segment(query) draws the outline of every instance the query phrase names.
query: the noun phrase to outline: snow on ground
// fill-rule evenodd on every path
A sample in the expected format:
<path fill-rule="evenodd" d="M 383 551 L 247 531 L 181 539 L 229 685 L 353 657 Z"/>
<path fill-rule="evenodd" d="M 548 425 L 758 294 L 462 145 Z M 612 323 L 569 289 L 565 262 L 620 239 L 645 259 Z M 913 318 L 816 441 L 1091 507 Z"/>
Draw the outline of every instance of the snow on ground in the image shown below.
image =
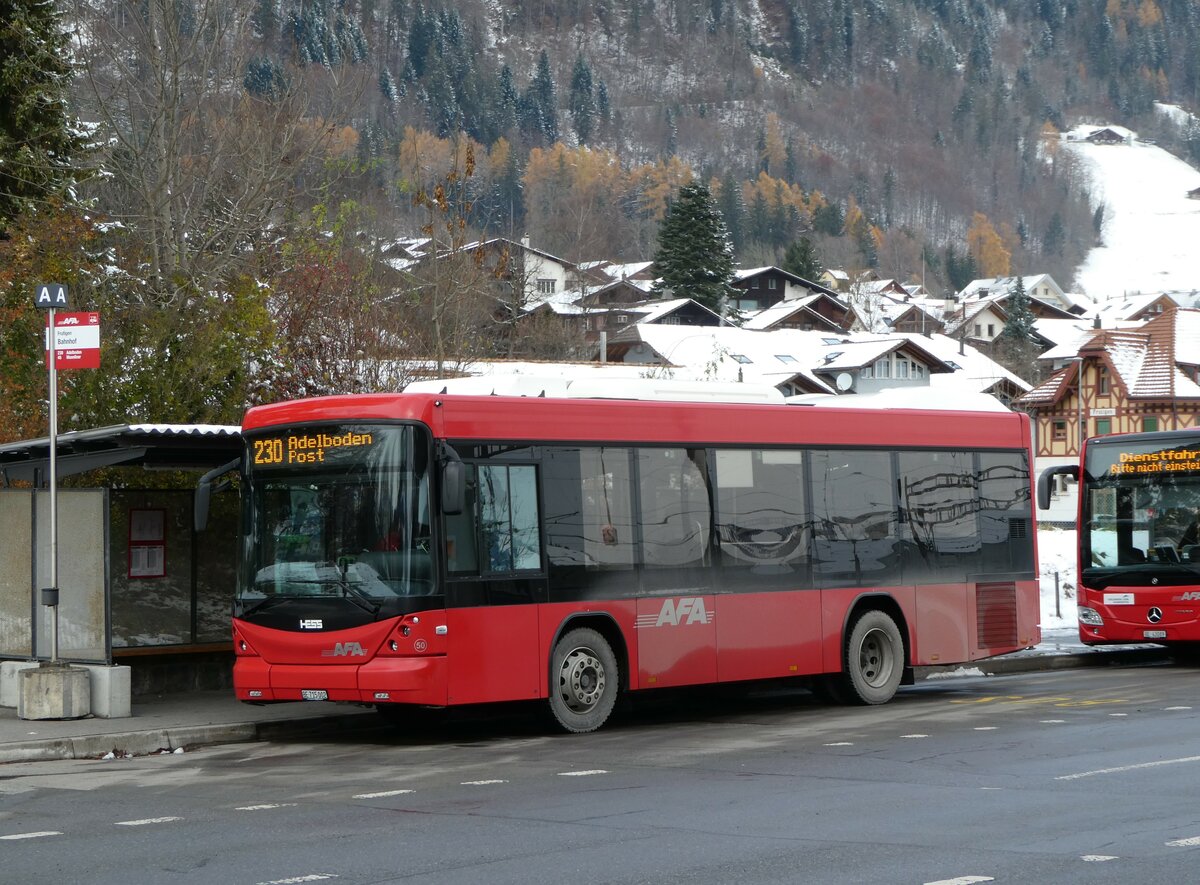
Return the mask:
<path fill-rule="evenodd" d="M 1125 144 L 1095 145 L 1080 140 L 1068 140 L 1067 148 L 1091 167 L 1092 206 L 1104 205 L 1103 245 L 1092 250 L 1076 271 L 1075 287 L 1099 302 L 1126 294 L 1168 291 L 1189 293 L 1200 288 L 1200 263 L 1195 260 L 1195 244 L 1200 241 L 1200 200 L 1187 199 L 1187 192 L 1200 186 L 1200 172 L 1164 149 L 1130 138 Z M 1072 131 L 1069 139 L 1080 139 L 1099 126 Z M 1124 134 L 1119 127 L 1108 127 Z"/>
<path fill-rule="evenodd" d="M 1037 536 L 1041 603 L 1041 623 L 1044 642 L 1048 636 L 1075 639 L 1078 635 L 1077 619 L 1076 576 L 1077 561 L 1075 552 L 1077 533 L 1074 529 L 1067 530 L 1044 527 L 1039 529 Z M 1058 591 L 1056 596 L 1056 574 Z"/>

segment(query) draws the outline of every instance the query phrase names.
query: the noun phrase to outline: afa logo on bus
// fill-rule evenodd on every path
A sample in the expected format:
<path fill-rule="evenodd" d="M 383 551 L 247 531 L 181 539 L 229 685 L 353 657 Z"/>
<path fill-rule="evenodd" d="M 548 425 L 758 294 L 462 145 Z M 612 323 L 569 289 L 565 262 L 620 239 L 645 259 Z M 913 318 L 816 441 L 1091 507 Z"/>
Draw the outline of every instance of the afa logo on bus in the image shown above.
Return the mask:
<path fill-rule="evenodd" d="M 714 614 L 707 611 L 703 597 L 682 597 L 677 600 L 672 598 L 665 599 L 657 615 L 642 615 L 637 618 L 636 626 L 639 628 L 669 626 L 684 626 L 692 624 L 708 624 L 712 622 Z"/>
<path fill-rule="evenodd" d="M 331 649 L 323 649 L 320 656 L 327 657 L 352 656 L 366 656 L 365 650 L 359 642 L 339 642 Z"/>

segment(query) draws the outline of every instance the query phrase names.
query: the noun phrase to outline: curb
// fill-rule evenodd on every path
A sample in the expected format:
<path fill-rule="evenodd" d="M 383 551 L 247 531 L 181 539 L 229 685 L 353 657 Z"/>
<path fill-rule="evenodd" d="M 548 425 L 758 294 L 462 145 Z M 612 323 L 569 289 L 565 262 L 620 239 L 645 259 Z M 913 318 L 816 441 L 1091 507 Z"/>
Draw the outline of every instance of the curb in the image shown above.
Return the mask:
<path fill-rule="evenodd" d="M 979 670 L 986 675 L 1001 675 L 1065 669 L 1078 669 L 1114 666 L 1144 666 L 1170 663 L 1174 658 L 1174 653 L 1166 647 L 1131 647 L 1133 648 L 1082 650 L 1059 653 L 1020 652 L 1013 655 L 986 659 L 943 667 L 922 668 L 917 680 L 949 674 L 965 669 Z"/>
<path fill-rule="evenodd" d="M 142 756 L 174 752 L 203 746 L 271 740 L 284 736 L 293 737 L 336 732 L 374 715 L 368 711 L 331 716 L 220 724 L 184 725 L 173 727 L 13 742 L 0 744 L 0 763 L 90 759 L 100 759 L 111 753 L 118 757 Z"/>

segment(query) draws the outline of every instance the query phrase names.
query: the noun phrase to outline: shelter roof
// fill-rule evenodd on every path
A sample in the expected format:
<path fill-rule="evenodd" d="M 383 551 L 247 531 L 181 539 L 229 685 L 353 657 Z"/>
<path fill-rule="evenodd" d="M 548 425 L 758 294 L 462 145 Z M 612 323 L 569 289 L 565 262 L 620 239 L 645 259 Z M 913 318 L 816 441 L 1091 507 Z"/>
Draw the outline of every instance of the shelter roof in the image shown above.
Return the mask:
<path fill-rule="evenodd" d="M 239 426 L 198 424 L 126 424 L 56 434 L 56 475 L 65 476 L 111 466 L 142 466 L 166 469 L 205 470 L 224 464 L 242 452 L 242 442 Z M 49 465 L 50 441 L 48 437 L 0 444 L 0 471 L 7 480 L 34 481 L 45 476 Z"/>

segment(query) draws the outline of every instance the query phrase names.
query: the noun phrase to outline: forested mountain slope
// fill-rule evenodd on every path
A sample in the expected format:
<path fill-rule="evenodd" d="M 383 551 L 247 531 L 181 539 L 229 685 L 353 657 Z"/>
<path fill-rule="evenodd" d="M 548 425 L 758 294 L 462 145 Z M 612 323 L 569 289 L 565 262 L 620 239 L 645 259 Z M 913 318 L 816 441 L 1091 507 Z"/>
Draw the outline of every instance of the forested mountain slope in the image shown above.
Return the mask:
<path fill-rule="evenodd" d="M 290 66 L 322 66 L 349 59 L 370 69 L 371 81 L 351 114 L 360 157 L 378 160 L 376 181 L 405 178 L 399 146 L 409 125 L 448 138 L 461 130 L 489 151 L 504 138 L 502 156 L 481 163 L 475 222 L 503 233 L 526 232 L 545 249 L 569 257 L 641 258 L 651 251 L 662 188 L 675 183 L 675 158 L 725 191 L 722 204 L 744 264 L 774 260 L 797 234 L 814 229 L 827 263 L 878 267 L 887 276 L 920 273 L 922 246 L 928 246 L 925 271 L 949 286 L 964 275 L 1001 272 L 982 246 L 996 233 L 1014 268 L 1046 270 L 1069 284 L 1073 267 L 1095 237 L 1085 184 L 1044 148 L 1054 134 L 1081 119 L 1118 122 L 1187 151 L 1186 135 L 1152 112 L 1156 99 L 1196 107 L 1200 81 L 1200 7 L 1189 0 L 1021 0 L 989 3 L 976 0 L 477 0 L 266 3 L 255 14 L 261 70 L 283 79 Z M 956 267 L 968 250 L 989 267 Z M 589 156 L 551 147 L 559 141 L 568 148 L 587 145 Z"/>

